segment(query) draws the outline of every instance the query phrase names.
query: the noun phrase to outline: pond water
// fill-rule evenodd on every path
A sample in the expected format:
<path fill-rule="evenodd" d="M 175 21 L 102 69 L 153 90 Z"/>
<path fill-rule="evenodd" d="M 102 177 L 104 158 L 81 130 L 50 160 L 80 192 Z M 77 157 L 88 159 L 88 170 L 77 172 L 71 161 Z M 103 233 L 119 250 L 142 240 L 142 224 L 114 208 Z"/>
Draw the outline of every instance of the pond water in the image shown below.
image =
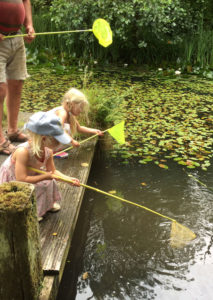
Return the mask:
<path fill-rule="evenodd" d="M 135 164 L 123 165 L 116 160 L 110 159 L 102 152 L 98 152 L 95 157 L 88 184 L 108 192 L 116 190 L 116 195 L 148 207 L 174 219 L 186 226 L 196 233 L 197 238 L 181 249 L 175 249 L 171 247 L 169 242 L 171 225 L 170 221 L 138 207 L 133 206 L 95 192 L 87 190 L 84 199 L 72 245 L 67 261 L 58 296 L 58 300 L 113 299 L 204 299 L 212 299 L 213 289 L 213 239 L 212 235 L 213 225 L 213 191 L 213 166 L 209 167 L 207 171 L 191 170 L 184 172 L 182 166 L 172 162 L 168 164 L 169 170 L 164 170 L 154 164 L 142 165 Z M 187 173 L 191 174 L 210 188 L 206 188 L 193 178 L 188 176 Z"/>

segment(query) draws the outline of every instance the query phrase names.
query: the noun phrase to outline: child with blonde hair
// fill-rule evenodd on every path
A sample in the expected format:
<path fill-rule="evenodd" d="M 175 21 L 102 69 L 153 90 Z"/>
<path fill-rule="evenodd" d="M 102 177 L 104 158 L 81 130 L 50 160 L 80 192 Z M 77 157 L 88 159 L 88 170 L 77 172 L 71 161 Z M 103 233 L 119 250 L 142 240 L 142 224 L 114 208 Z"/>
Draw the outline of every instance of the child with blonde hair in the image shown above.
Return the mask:
<path fill-rule="evenodd" d="M 37 212 L 39 221 L 41 221 L 46 212 L 49 211 L 55 212 L 60 210 L 60 204 L 61 196 L 54 175 L 56 175 L 73 181 L 73 185 L 79 186 L 79 180 L 75 178 L 69 177 L 63 174 L 55 168 L 53 157 L 53 149 L 59 145 L 59 143 L 68 144 L 72 141 L 70 137 L 67 133 L 65 133 L 61 125 L 60 119 L 56 115 L 46 112 L 37 112 L 30 117 L 29 122 L 25 126 L 29 133 L 30 137 L 28 141 L 22 144 L 18 145 L 14 152 L 5 160 L 0 169 L 0 183 L 13 181 L 14 180 L 30 183 L 35 185 L 35 189 L 37 205 Z M 39 174 L 29 169 L 30 167 L 46 171 L 45 174 Z"/>
<path fill-rule="evenodd" d="M 76 117 L 78 117 L 81 113 L 85 112 L 87 117 L 87 112 L 89 104 L 87 99 L 85 95 L 79 90 L 75 88 L 70 88 L 64 95 L 62 101 L 62 106 L 57 107 L 51 110 L 50 112 L 54 112 L 60 119 L 63 127 L 65 131 L 66 131 L 70 134 L 72 146 L 76 147 L 80 145 L 73 137 L 74 136 L 76 132 L 81 133 L 96 134 L 100 136 L 104 135 L 103 134 L 102 130 L 90 128 L 83 126 L 80 125 Z"/>

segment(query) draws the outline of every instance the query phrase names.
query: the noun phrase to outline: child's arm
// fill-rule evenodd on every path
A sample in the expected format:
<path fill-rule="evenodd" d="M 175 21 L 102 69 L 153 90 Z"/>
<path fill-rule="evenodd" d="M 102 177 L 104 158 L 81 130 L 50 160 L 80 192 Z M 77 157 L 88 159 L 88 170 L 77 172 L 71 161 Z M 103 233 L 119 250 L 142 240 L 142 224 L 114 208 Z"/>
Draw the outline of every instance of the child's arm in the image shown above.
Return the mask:
<path fill-rule="evenodd" d="M 103 136 L 103 132 L 101 130 L 85 127 L 80 125 L 78 121 L 76 119 L 76 128 L 78 132 L 83 133 L 96 134 L 100 136 Z"/>
<path fill-rule="evenodd" d="M 14 155 L 15 163 L 15 176 L 17 181 L 20 181 L 34 184 L 43 180 L 52 179 L 53 177 L 51 173 L 49 172 L 45 174 L 33 175 L 28 175 L 28 156 L 29 158 L 28 150 L 25 148 L 21 147 L 17 149 L 13 155 Z"/>
<path fill-rule="evenodd" d="M 61 177 L 68 180 L 72 180 L 74 182 L 70 184 L 77 186 L 80 186 L 80 183 L 78 179 L 76 178 L 67 176 L 59 171 L 55 169 L 55 166 L 53 158 L 53 154 L 51 151 L 51 155 L 50 157 L 47 161 L 46 168 L 47 171 L 52 173 L 53 177 L 54 178 L 59 181 L 64 181 L 59 179 L 61 178 L 57 178 L 53 176 L 55 175 Z"/>

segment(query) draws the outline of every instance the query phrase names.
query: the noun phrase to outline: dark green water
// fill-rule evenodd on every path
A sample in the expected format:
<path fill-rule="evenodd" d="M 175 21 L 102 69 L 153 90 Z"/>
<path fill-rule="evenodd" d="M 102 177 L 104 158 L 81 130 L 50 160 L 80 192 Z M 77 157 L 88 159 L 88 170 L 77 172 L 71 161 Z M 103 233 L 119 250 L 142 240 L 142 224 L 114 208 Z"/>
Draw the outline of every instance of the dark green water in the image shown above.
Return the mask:
<path fill-rule="evenodd" d="M 58 300 L 113 299 L 203 299 L 212 299 L 213 289 L 213 239 L 212 235 L 213 223 L 213 193 L 183 172 L 182 167 L 174 163 L 169 164 L 169 170 L 164 170 L 153 164 L 143 165 L 121 165 L 116 161 L 109 160 L 102 155 L 96 155 L 91 174 L 88 184 L 106 191 L 116 190 L 117 195 L 150 208 L 174 219 L 196 232 L 197 238 L 184 248 L 180 249 L 172 249 L 169 243 L 171 222 L 165 219 L 144 210 L 91 191 L 87 191 L 84 200 L 70 253 L 67 262 L 59 293 Z M 186 171 L 213 189 L 213 168 L 209 167 L 208 171 Z M 89 275 L 86 280 L 81 277 L 86 271 Z"/>

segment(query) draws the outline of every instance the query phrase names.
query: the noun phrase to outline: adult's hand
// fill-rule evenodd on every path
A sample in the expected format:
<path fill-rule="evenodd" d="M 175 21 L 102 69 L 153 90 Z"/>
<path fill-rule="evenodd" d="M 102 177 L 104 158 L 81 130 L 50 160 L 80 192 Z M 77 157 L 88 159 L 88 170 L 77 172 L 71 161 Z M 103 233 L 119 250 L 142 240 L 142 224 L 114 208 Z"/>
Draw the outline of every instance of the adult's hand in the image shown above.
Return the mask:
<path fill-rule="evenodd" d="M 3 41 L 4 39 L 4 35 L 0 33 L 0 41 Z"/>
<path fill-rule="evenodd" d="M 34 26 L 27 26 L 26 28 L 26 32 L 28 35 L 24 37 L 24 39 L 27 43 L 31 43 L 34 39 L 35 37 L 34 32 L 35 34 L 35 31 L 33 27 Z"/>

